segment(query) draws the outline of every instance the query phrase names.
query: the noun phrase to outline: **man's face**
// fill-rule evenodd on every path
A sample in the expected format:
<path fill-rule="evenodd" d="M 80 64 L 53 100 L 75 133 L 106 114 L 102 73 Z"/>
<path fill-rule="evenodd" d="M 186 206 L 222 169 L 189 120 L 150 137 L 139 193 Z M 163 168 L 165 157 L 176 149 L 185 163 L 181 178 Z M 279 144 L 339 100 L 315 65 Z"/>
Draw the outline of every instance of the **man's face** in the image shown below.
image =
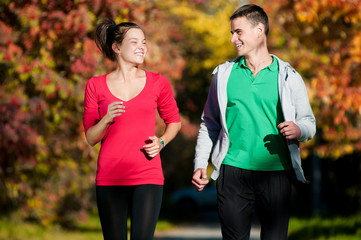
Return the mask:
<path fill-rule="evenodd" d="M 260 43 L 260 23 L 256 26 L 254 26 L 248 21 L 246 17 L 238 17 L 240 18 L 236 18 L 231 21 L 231 35 L 232 33 L 231 41 L 236 47 L 237 52 L 239 56 L 246 56 L 250 54 L 256 50 Z"/>

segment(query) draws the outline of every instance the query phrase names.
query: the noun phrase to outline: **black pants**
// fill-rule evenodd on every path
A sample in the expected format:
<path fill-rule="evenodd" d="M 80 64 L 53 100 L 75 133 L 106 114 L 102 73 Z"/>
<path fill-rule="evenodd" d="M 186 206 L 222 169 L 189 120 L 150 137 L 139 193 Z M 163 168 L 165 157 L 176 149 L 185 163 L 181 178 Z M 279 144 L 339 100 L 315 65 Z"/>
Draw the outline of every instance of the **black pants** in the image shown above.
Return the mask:
<path fill-rule="evenodd" d="M 218 208 L 222 231 L 223 239 L 228 240 L 249 240 L 254 211 L 258 213 L 261 226 L 261 240 L 287 240 L 289 216 L 289 209 L 291 190 L 291 171 L 250 171 L 226 165 L 222 165 L 220 175 L 217 181 L 217 192 Z"/>
<path fill-rule="evenodd" d="M 162 200 L 163 190 L 163 186 L 159 185 L 139 185 L 135 186 L 96 186 L 96 193 L 98 210 L 103 234 L 105 240 L 127 240 L 127 223 L 128 213 L 130 216 L 131 224 L 130 235 L 132 240 L 152 240 L 159 215 Z"/>

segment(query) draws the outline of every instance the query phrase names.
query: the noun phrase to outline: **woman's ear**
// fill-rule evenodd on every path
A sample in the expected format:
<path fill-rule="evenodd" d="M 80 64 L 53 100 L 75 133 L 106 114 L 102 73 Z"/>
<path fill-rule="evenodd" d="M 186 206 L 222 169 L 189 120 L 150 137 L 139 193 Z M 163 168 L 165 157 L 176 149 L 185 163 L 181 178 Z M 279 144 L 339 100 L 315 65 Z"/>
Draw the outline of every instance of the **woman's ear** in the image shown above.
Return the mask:
<path fill-rule="evenodd" d="M 117 43 L 113 43 L 112 46 L 113 51 L 118 55 L 119 55 L 121 51 L 119 45 Z"/>

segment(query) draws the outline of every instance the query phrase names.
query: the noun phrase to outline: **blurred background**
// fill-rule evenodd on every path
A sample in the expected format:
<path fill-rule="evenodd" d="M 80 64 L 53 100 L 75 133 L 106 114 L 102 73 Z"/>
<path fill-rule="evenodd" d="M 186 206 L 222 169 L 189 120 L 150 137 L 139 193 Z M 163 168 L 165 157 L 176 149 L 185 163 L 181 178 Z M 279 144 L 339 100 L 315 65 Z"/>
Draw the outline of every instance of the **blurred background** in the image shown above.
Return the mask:
<path fill-rule="evenodd" d="M 195 140 L 199 129 L 200 118 L 207 95 L 213 68 L 225 61 L 237 57 L 234 47 L 230 42 L 230 24 L 228 18 L 242 4 L 249 2 L 261 5 L 269 15 L 270 23 L 269 48 L 270 52 L 289 62 L 304 78 L 313 110 L 317 120 L 317 135 L 309 142 L 301 145 L 304 171 L 311 184 L 295 184 L 292 199 L 292 216 L 290 228 L 290 239 L 361 239 L 361 20 L 361 0 L 270 0 L 266 1 L 172 0 L 162 1 L 156 0 L 0 0 L 0 207 L 0 239 L 46 239 L 46 229 L 55 228 L 59 231 L 77 231 L 78 236 L 68 235 L 67 239 L 82 239 L 83 234 L 96 233 L 95 240 L 101 236 L 96 207 L 94 189 L 97 155 L 100 146 L 90 147 L 85 140 L 82 123 L 84 87 L 90 77 L 110 72 L 115 65 L 103 57 L 93 41 L 93 32 L 97 23 L 104 17 L 113 18 L 116 22 L 131 21 L 139 23 L 145 29 L 149 51 L 144 66 L 145 70 L 162 73 L 172 84 L 182 119 L 182 131 L 161 153 L 165 179 L 165 191 L 160 221 L 167 228 L 180 221 L 200 221 L 204 209 L 214 209 L 215 195 L 213 181 L 209 187 L 208 195 L 201 195 L 191 188 Z M 158 132 L 163 132 L 164 124 L 158 119 Z M 28 230 L 23 233 L 17 231 L 19 225 Z"/>

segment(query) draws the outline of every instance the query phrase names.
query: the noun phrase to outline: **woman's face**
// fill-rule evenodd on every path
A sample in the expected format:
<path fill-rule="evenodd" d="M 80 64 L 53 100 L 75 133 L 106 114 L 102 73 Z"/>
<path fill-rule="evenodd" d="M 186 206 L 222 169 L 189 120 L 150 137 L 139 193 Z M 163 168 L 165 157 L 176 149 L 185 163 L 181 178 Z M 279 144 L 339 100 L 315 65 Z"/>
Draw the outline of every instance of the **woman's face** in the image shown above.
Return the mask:
<path fill-rule="evenodd" d="M 147 51 L 146 41 L 144 33 L 141 29 L 136 28 L 132 28 L 130 29 L 129 29 L 124 38 L 122 43 L 119 47 L 120 50 L 119 59 L 122 63 L 122 61 L 134 64 L 142 64 L 144 61 Z"/>

